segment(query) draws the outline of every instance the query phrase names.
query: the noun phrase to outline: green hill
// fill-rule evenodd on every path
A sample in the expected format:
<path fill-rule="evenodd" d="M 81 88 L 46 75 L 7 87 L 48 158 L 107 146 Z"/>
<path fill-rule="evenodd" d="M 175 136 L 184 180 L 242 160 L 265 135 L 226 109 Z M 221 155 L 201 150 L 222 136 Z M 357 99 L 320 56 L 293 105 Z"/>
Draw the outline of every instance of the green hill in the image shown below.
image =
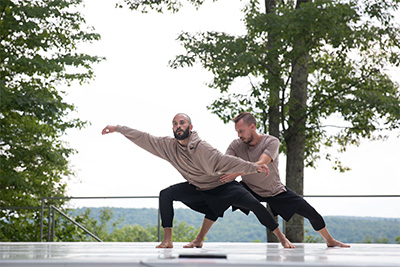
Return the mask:
<path fill-rule="evenodd" d="M 329 230 L 333 237 L 347 243 L 366 243 L 370 242 L 389 243 L 396 243 L 395 237 L 400 236 L 400 218 L 355 217 L 335 216 L 324 217 Z M 224 214 L 224 218 L 219 219 L 214 225 L 207 236 L 207 242 L 250 242 L 257 241 L 266 242 L 266 233 L 265 229 L 258 221 L 256 217 L 252 213 L 248 216 L 238 211 L 234 212 L 229 210 Z M 158 214 L 157 209 L 151 208 L 142 208 L 138 209 L 128 208 L 111 208 L 114 220 L 123 218 L 122 223 L 117 227 L 122 227 L 125 225 L 132 225 L 136 224 L 144 227 L 157 225 L 158 221 Z M 203 215 L 188 209 L 180 208 L 175 210 L 175 218 L 178 222 L 182 221 L 197 228 L 201 226 L 203 219 Z M 320 236 L 314 231 L 307 220 L 305 218 L 305 228 L 308 239 L 314 240 Z M 101 208 L 91 208 L 91 216 L 98 220 Z M 81 213 L 87 208 L 82 208 L 73 210 L 73 216 Z M 283 224 L 282 220 L 279 221 L 281 228 Z"/>

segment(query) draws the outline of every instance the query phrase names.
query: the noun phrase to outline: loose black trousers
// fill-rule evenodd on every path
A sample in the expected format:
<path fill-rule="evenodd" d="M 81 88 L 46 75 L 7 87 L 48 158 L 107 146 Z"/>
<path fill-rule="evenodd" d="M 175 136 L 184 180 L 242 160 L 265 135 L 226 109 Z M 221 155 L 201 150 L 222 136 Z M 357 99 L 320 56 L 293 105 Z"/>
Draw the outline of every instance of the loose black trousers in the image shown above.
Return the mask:
<path fill-rule="evenodd" d="M 287 191 L 271 197 L 264 197 L 260 196 L 253 191 L 242 181 L 240 183 L 257 199 L 261 202 L 267 202 L 270 206 L 274 215 L 280 215 L 285 221 L 289 221 L 291 217 L 295 214 L 297 214 L 308 219 L 310 222 L 314 230 L 318 231 L 326 226 L 325 222 L 322 216 L 302 197 L 286 187 Z M 244 213 L 248 214 L 249 211 L 242 208 L 240 208 Z M 236 209 L 236 207 L 233 208 Z"/>
<path fill-rule="evenodd" d="M 174 214 L 173 205 L 173 201 L 180 201 L 195 211 L 205 214 L 205 218 L 215 221 L 220 217 L 223 217 L 224 212 L 231 206 L 233 205 L 239 208 L 251 211 L 256 215 L 260 223 L 272 231 L 278 227 L 277 223 L 264 205 L 259 202 L 252 194 L 236 181 L 233 181 L 210 190 L 199 190 L 194 186 L 186 182 L 173 185 L 160 191 L 159 203 L 162 225 L 165 228 L 172 227 Z"/>

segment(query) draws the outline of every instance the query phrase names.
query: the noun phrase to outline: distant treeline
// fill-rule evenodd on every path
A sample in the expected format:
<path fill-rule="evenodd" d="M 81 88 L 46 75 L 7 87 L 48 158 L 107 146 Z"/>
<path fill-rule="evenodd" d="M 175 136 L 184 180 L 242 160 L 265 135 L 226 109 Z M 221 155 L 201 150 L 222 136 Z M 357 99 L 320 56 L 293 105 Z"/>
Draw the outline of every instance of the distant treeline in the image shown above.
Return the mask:
<path fill-rule="evenodd" d="M 333 237 L 347 243 L 400 243 L 400 218 L 357 217 L 339 216 L 325 216 L 324 218 L 330 232 Z M 213 226 L 207 236 L 207 242 L 266 242 L 266 232 L 264 227 L 259 223 L 257 219 L 252 213 L 248 216 L 239 211 L 233 212 L 229 210 Z M 158 211 L 154 208 L 106 208 L 111 210 L 113 217 L 112 221 L 122 220 L 117 227 L 121 228 L 126 225 L 155 226 L 158 224 Z M 181 208 L 175 209 L 175 220 L 178 222 L 184 222 L 197 228 L 201 226 L 203 219 L 203 215 L 189 209 Z M 314 231 L 306 218 L 305 221 L 305 242 L 323 242 L 318 233 Z M 100 210 L 105 208 L 90 208 L 91 212 L 90 214 L 94 219 L 99 220 Z M 71 211 L 74 216 L 82 213 L 88 208 L 84 207 Z M 280 218 L 279 222 L 281 229 L 283 224 Z"/>

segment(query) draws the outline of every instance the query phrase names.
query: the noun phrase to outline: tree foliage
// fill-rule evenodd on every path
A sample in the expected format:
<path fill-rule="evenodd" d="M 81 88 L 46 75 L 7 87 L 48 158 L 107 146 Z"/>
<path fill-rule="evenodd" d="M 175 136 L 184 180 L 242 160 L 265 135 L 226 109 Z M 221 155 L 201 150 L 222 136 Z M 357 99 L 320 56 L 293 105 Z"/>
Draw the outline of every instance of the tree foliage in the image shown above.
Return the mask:
<path fill-rule="evenodd" d="M 29 206 L 39 207 L 41 197 L 61 196 L 65 194 L 66 182 L 65 178 L 73 174 L 68 164 L 68 157 L 75 151 L 60 139 L 68 128 L 82 128 L 86 122 L 68 116 L 75 108 L 73 104 L 67 103 L 62 99 L 65 93 L 56 88 L 61 84 L 71 85 L 75 81 L 82 83 L 94 78 L 91 64 L 101 61 L 102 58 L 77 52 L 77 45 L 82 42 L 90 42 L 99 40 L 100 36 L 85 24 L 84 16 L 76 11 L 83 0 L 59 0 L 55 1 L 43 0 L 3 0 L 0 4 L 0 181 L 0 207 Z M 2 233 L 10 233 L 8 239 L 14 241 L 37 241 L 37 234 L 25 227 L 39 222 L 38 211 L 30 214 L 20 210 L 2 209 L 0 213 L 0 227 Z M 21 228 L 26 236 L 19 236 L 2 230 L 10 227 L 11 222 L 15 228 Z"/>
<path fill-rule="evenodd" d="M 88 229 L 110 242 L 157 242 L 158 238 L 157 219 L 159 211 L 155 208 L 144 208 L 140 209 L 130 208 L 79 208 L 68 212 L 77 222 L 81 223 Z M 330 232 L 334 238 L 347 243 L 377 243 L 388 242 L 392 244 L 399 243 L 400 219 L 396 218 L 325 216 L 325 220 Z M 266 237 L 265 227 L 261 225 L 254 214 L 246 215 L 240 212 L 227 211 L 213 226 L 206 237 L 208 242 L 266 242 Z M 187 242 L 192 241 L 203 222 L 204 215 L 185 208 L 177 208 L 175 212 L 173 234 L 173 240 L 177 242 Z M 56 228 L 58 232 L 65 228 L 62 232 L 70 231 L 75 239 L 57 239 L 57 241 L 94 241 L 94 239 L 75 227 L 69 222 L 64 222 L 61 218 L 57 220 L 59 224 Z M 305 242 L 314 243 L 324 243 L 323 239 L 312 227 L 308 220 L 305 220 Z M 283 220 L 279 218 L 279 224 L 283 226 Z M 98 233 L 95 229 L 103 229 Z M 104 224 L 108 227 L 98 227 Z M 107 237 L 101 233 L 107 232 Z M 107 212 L 107 216 L 101 215 Z"/>
<path fill-rule="evenodd" d="M 183 33 L 177 38 L 187 50 L 186 55 L 179 55 L 169 63 L 173 68 L 191 66 L 198 61 L 206 69 L 213 73 L 215 78 L 208 85 L 225 94 L 208 107 L 226 123 L 236 114 L 245 110 L 255 113 L 259 119 L 261 132 L 268 132 L 267 117 L 271 80 L 279 86 L 280 136 L 285 151 L 285 141 L 294 122 L 290 122 L 290 105 L 296 104 L 290 99 L 294 89 L 290 88 L 294 72 L 292 63 L 305 51 L 310 54 L 308 71 L 310 75 L 307 87 L 307 107 L 304 114 L 306 121 L 306 158 L 308 166 L 313 166 L 318 158 L 321 145 L 332 146 L 335 142 L 343 152 L 348 144 L 358 144 L 361 138 L 382 138 L 375 132 L 397 129 L 400 117 L 398 85 L 391 80 L 387 73 L 388 66 L 398 67 L 400 63 L 399 45 L 400 47 L 399 26 L 395 24 L 393 12 L 399 9 L 399 0 L 385 1 L 326 0 L 308 1 L 276 1 L 276 11 L 266 14 L 259 0 L 250 0 L 244 10 L 247 33 L 241 37 L 219 32 Z M 183 4 L 180 0 L 149 1 L 145 0 L 123 0 L 124 4 L 131 9 L 146 12 L 151 9 L 161 12 L 171 11 L 176 13 Z M 235 92 L 233 84 L 237 80 L 244 77 L 251 81 L 244 92 Z M 334 125 L 326 125 L 327 119 L 333 116 L 340 118 L 340 122 Z M 268 68 L 268 63 L 278 55 L 277 69 Z M 187 2 L 197 6 L 203 4 L 205 0 L 191 0 Z M 273 46 L 269 45 L 268 38 L 272 35 L 276 37 Z M 298 46 L 298 40 L 305 38 L 302 48 Z M 328 128 L 340 129 L 332 135 Z M 338 163 L 337 169 L 345 171 Z"/>
<path fill-rule="evenodd" d="M 215 76 L 208 86 L 219 90 L 222 96 L 210 105 L 209 109 L 227 123 L 239 112 L 250 111 L 259 119 L 261 132 L 268 132 L 280 138 L 282 151 L 287 154 L 286 173 L 286 185 L 299 194 L 303 194 L 304 167 L 315 167 L 315 162 L 320 158 L 321 147 L 338 145 L 340 153 L 350 144 L 358 145 L 362 138 L 374 139 L 385 137 L 382 131 L 398 129 L 400 120 L 400 95 L 397 84 L 392 81 L 385 70 L 390 67 L 400 67 L 400 27 L 395 23 L 393 12 L 399 9 L 399 0 L 384 1 L 374 0 L 291 0 L 287 1 L 271 0 L 249 0 L 244 10 L 244 20 L 247 31 L 242 37 L 221 32 L 183 33 L 177 38 L 186 50 L 186 54 L 180 55 L 170 62 L 172 68 L 192 66 L 198 62 Z M 155 1 L 139 0 L 123 0 L 131 9 L 142 10 L 147 7 L 158 11 L 171 10 L 175 12 L 181 2 L 176 0 Z M 334 162 L 334 168 L 342 172 L 350 169 L 328 153 L 323 157 Z M 244 91 L 235 89 L 235 82 L 244 78 L 250 80 Z M 292 220 L 294 231 L 304 223 L 296 215 Z M 301 242 L 303 237 L 287 234 L 293 242 Z M 189 0 L 191 4 L 200 5 L 205 1 Z M 266 4 L 264 11 L 261 1 Z"/>
<path fill-rule="evenodd" d="M 286 2 L 277 1 L 276 13 L 263 13 L 257 1 L 251 1 L 245 10 L 245 20 L 248 33 L 241 37 L 218 32 L 210 32 L 194 34 L 184 32 L 177 38 L 187 50 L 187 54 L 179 56 L 171 62 L 171 67 L 192 66 L 197 61 L 214 74 L 214 78 L 209 85 L 225 94 L 208 108 L 227 122 L 237 113 L 246 110 L 256 114 L 260 122 L 267 122 L 268 101 L 271 95 L 268 85 L 273 75 L 280 88 L 279 102 L 280 118 L 280 137 L 285 151 L 285 141 L 289 138 L 290 130 L 294 123 L 290 121 L 290 109 L 295 88 L 291 87 L 293 72 L 293 63 L 304 50 L 309 52 L 309 76 L 307 88 L 307 107 L 304 114 L 306 121 L 306 158 L 308 166 L 313 166 L 319 155 L 321 145 L 332 146 L 335 142 L 343 152 L 348 144 L 358 144 L 361 138 L 379 138 L 375 133 L 384 130 L 398 129 L 400 117 L 400 98 L 398 87 L 387 74 L 388 67 L 398 67 L 400 63 L 399 47 L 400 43 L 399 28 L 394 22 L 393 11 L 398 9 L 399 5 L 398 1 L 366 1 L 333 1 L 320 0 L 304 3 L 296 9 L 292 1 Z M 246 76 L 251 82 L 244 92 L 234 92 L 234 81 Z M 271 74 L 267 64 L 275 55 L 279 56 L 277 72 Z M 326 120 L 331 117 L 342 119 L 335 125 L 328 125 Z M 269 35 L 274 35 L 276 39 L 273 47 L 267 45 Z M 299 48 L 296 43 L 302 36 L 306 36 L 304 46 Z M 266 132 L 268 127 L 267 123 L 260 123 L 261 131 Z M 333 132 L 327 130 L 330 126 L 341 130 Z"/>
<path fill-rule="evenodd" d="M 158 226 L 147 223 L 145 226 L 139 224 L 135 221 L 122 225 L 123 221 L 127 218 L 127 214 L 117 209 L 117 218 L 114 218 L 114 209 L 107 208 L 93 209 L 88 208 L 84 209 L 80 209 L 76 211 L 70 210 L 69 215 L 73 217 L 77 222 L 82 224 L 87 229 L 98 237 L 103 241 L 110 242 L 158 242 Z M 66 222 L 63 218 L 58 218 L 59 226 L 57 231 L 59 235 L 55 241 L 93 241 L 94 239 L 73 225 L 71 230 L 71 223 Z M 178 242 L 190 242 L 196 237 L 200 229 L 181 221 L 174 220 L 173 237 L 173 241 Z M 144 213 L 145 209 L 140 209 L 137 215 L 144 218 L 146 222 L 153 221 L 148 216 L 148 214 Z M 160 240 L 164 239 L 162 230 L 160 233 Z M 65 234 L 66 231 L 72 231 L 70 235 Z"/>

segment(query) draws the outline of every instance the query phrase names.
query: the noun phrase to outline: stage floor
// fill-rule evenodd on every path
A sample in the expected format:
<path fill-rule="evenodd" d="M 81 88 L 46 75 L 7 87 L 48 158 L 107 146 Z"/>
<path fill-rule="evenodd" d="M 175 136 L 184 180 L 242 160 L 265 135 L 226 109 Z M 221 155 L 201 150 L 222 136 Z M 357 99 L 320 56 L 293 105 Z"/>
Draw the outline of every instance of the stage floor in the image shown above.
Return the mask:
<path fill-rule="evenodd" d="M 130 266 L 151 267 L 174 266 L 261 266 L 328 266 L 332 267 L 357 266 L 361 267 L 382 266 L 400 266 L 400 245 L 390 244 L 351 244 L 351 248 L 327 248 L 325 244 L 297 243 L 295 249 L 284 249 L 280 244 L 266 243 L 222 243 L 206 242 L 202 249 L 185 249 L 181 247 L 186 243 L 174 243 L 174 249 L 156 249 L 155 246 L 159 243 L 96 243 L 92 242 L 88 243 L 83 242 L 69 243 L 28 243 L 0 242 L 0 267 L 13 266 L 38 266 L 82 267 L 95 266 Z"/>

